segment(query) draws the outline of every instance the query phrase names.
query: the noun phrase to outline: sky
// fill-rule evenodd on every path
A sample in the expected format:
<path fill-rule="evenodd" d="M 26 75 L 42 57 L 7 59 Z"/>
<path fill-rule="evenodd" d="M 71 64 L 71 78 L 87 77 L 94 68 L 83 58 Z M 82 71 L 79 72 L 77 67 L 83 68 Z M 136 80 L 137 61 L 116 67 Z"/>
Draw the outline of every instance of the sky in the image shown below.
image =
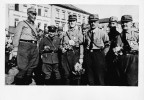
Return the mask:
<path fill-rule="evenodd" d="M 80 4 L 82 5 L 75 5 L 75 6 L 88 12 L 94 14 L 99 14 L 99 17 L 102 18 L 108 18 L 112 16 L 114 16 L 118 17 L 119 21 L 121 18 L 121 16 L 127 14 L 132 15 L 134 22 L 138 22 L 139 20 L 139 6 L 135 5 L 95 5 L 89 4 L 91 5 Z"/>

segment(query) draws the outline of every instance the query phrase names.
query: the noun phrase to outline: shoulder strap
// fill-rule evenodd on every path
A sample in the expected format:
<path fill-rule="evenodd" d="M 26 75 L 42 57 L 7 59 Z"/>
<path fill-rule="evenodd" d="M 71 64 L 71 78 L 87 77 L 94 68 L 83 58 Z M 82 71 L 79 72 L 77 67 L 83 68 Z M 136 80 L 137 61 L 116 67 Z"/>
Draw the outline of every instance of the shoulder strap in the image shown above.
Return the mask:
<path fill-rule="evenodd" d="M 56 51 L 56 48 L 52 41 L 48 38 L 50 37 L 46 37 L 47 39 L 55 49 Z"/>
<path fill-rule="evenodd" d="M 68 33 L 66 32 L 67 37 L 68 35 L 69 40 L 71 40 L 71 39 Z"/>
<path fill-rule="evenodd" d="M 35 36 L 37 38 L 36 32 L 37 33 L 33 27 L 26 21 L 24 20 L 25 23 L 31 28 L 33 32 L 32 31 L 33 36 Z"/>

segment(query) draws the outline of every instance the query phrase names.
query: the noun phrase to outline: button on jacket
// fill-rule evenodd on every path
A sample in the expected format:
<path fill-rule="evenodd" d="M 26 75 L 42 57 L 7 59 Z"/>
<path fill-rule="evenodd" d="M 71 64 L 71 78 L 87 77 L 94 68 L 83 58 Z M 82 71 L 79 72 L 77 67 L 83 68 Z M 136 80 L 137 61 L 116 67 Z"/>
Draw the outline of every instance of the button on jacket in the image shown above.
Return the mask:
<path fill-rule="evenodd" d="M 53 39 L 54 40 L 50 40 L 52 39 L 48 37 L 44 37 L 41 41 L 39 47 L 40 52 L 42 55 L 42 59 L 43 63 L 45 63 L 54 64 L 59 63 L 58 54 L 59 49 L 60 45 L 60 37 L 59 39 L 56 35 Z M 46 46 L 49 46 L 51 50 L 52 51 L 46 52 L 42 52 L 44 51 L 44 47 Z M 53 44 L 52 46 L 51 41 Z"/>
<path fill-rule="evenodd" d="M 37 33 L 34 33 L 33 32 L 31 28 L 23 21 L 19 22 L 16 28 L 15 34 L 13 40 L 14 51 L 18 51 L 19 40 L 21 39 L 26 40 L 35 40 L 36 41 L 37 40 L 35 36 L 32 34 L 36 34 L 37 36 Z M 32 28 L 36 30 L 34 31 L 37 32 L 36 29 L 37 29 L 36 25 L 34 25 L 30 24 L 35 28 Z"/>

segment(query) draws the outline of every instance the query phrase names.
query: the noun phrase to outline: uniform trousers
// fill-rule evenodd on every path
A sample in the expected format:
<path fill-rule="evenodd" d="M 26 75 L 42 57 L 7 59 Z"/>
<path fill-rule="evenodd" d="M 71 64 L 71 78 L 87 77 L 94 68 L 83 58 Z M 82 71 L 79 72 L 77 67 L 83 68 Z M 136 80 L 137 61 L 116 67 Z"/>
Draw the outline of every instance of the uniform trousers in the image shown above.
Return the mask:
<path fill-rule="evenodd" d="M 69 85 L 72 84 L 73 86 L 73 76 L 72 71 L 74 71 L 74 65 L 79 61 L 79 57 L 80 53 L 79 54 L 79 49 L 75 49 L 77 50 L 72 50 L 65 52 L 62 56 L 62 60 L 61 58 L 62 62 L 62 68 L 64 73 L 63 78 L 64 76 L 64 83 L 65 85 Z"/>
<path fill-rule="evenodd" d="M 37 67 L 39 59 L 39 55 L 37 45 L 38 44 L 26 42 L 20 42 L 18 47 L 17 58 L 17 63 L 19 71 L 17 75 L 16 76 L 17 81 L 18 79 L 18 84 L 22 84 L 20 85 L 24 84 L 25 86 L 25 82 L 29 79 L 30 79 L 32 75 L 33 69 Z M 17 85 L 17 82 L 16 83 Z"/>
<path fill-rule="evenodd" d="M 119 66 L 120 64 L 119 69 L 119 70 L 121 81 L 121 85 L 128 86 L 138 86 L 138 55 L 136 54 L 126 54 L 128 55 L 123 55 L 119 57 L 120 61 L 119 59 Z"/>
<path fill-rule="evenodd" d="M 50 79 L 51 77 L 52 72 L 54 72 L 56 79 L 61 79 L 61 76 L 59 70 L 59 64 L 52 64 L 44 63 L 42 66 L 42 71 L 43 71 L 45 75 L 45 79 Z"/>
<path fill-rule="evenodd" d="M 105 85 L 104 79 L 105 77 L 105 73 L 106 69 L 105 64 L 105 56 L 103 51 L 99 50 L 96 50 L 92 52 L 89 51 L 86 56 L 86 71 L 88 78 L 88 84 L 91 85 Z"/>

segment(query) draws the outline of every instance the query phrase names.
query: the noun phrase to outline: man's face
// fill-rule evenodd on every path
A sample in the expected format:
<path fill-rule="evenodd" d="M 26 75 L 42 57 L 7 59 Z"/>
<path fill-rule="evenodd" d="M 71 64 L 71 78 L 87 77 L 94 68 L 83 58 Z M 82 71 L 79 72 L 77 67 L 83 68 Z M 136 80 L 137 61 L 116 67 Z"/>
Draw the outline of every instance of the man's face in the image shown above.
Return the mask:
<path fill-rule="evenodd" d="M 97 28 L 99 25 L 99 21 L 98 20 L 96 21 L 90 21 L 89 24 L 90 22 L 90 27 L 93 29 Z"/>
<path fill-rule="evenodd" d="M 35 21 L 37 13 L 35 12 L 28 12 L 28 19 L 33 22 Z"/>
<path fill-rule="evenodd" d="M 70 28 L 74 28 L 76 25 L 76 20 L 72 20 L 74 21 L 69 21 Z"/>
<path fill-rule="evenodd" d="M 51 38 L 55 36 L 56 32 L 49 32 L 49 35 Z"/>
<path fill-rule="evenodd" d="M 130 29 L 131 29 L 132 25 L 132 22 L 121 22 L 122 29 L 126 31 Z"/>
<path fill-rule="evenodd" d="M 117 27 L 117 22 L 110 22 L 109 24 L 110 28 Z"/>
<path fill-rule="evenodd" d="M 63 31 L 58 31 L 58 35 L 62 35 L 63 33 Z"/>

